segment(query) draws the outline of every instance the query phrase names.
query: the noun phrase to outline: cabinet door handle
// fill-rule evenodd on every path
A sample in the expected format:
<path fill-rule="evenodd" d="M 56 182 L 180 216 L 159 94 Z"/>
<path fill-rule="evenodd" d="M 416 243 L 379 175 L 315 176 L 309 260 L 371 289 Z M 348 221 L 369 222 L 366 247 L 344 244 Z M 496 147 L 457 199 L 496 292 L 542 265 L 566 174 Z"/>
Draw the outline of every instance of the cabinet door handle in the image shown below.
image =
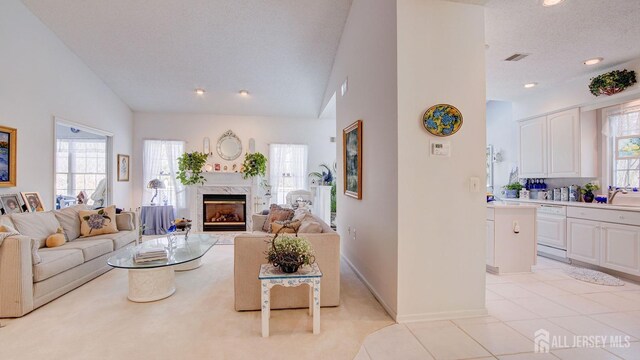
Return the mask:
<path fill-rule="evenodd" d="M 620 219 L 624 219 L 624 216 L 620 215 L 619 218 Z"/>

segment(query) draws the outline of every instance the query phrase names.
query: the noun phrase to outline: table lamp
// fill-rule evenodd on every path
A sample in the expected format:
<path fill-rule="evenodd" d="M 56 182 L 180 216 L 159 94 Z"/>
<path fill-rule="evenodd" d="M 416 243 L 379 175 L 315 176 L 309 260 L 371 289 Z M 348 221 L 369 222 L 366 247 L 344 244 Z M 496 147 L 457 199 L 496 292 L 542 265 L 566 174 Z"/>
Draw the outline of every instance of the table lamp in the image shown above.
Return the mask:
<path fill-rule="evenodd" d="M 158 189 L 164 189 L 165 187 L 164 183 L 161 180 L 157 179 L 151 179 L 147 185 L 147 188 L 155 190 L 154 196 L 152 198 L 150 202 L 150 205 L 156 205 L 154 201 L 158 195 Z"/>

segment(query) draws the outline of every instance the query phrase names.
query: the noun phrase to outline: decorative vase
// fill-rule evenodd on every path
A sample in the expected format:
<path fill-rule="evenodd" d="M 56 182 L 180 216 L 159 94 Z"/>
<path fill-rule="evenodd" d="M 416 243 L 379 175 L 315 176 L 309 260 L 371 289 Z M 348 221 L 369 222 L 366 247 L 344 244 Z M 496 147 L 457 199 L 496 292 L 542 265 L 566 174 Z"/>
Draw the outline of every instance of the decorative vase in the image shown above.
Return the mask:
<path fill-rule="evenodd" d="M 286 273 L 294 273 L 298 271 L 299 265 L 297 264 L 281 264 L 280 267 L 281 270 Z"/>
<path fill-rule="evenodd" d="M 592 203 L 595 197 L 592 191 L 586 191 L 583 196 L 583 198 L 584 202 L 588 203 Z"/>

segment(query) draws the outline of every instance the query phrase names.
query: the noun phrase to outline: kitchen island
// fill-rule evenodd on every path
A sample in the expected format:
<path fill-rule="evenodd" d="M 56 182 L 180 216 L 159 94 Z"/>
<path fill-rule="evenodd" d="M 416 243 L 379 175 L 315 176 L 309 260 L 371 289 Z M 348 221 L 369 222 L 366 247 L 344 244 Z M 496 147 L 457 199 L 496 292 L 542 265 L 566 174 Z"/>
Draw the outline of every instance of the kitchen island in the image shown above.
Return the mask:
<path fill-rule="evenodd" d="M 533 204 L 525 204 L 497 202 L 487 204 L 486 231 L 486 262 L 488 271 L 499 274 L 531 272 L 531 268 L 536 262 L 536 212 L 537 206 Z"/>

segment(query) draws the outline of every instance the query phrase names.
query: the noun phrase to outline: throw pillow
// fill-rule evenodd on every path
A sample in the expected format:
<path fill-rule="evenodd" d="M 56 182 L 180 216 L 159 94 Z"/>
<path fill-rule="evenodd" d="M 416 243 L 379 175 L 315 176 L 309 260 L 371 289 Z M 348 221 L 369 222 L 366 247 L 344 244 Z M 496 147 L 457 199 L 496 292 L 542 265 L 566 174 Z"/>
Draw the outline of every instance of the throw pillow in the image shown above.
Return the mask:
<path fill-rule="evenodd" d="M 273 203 L 270 207 L 269 214 L 263 226 L 263 231 L 267 232 L 271 232 L 271 224 L 276 221 L 281 221 L 292 220 L 294 213 L 293 209 L 287 209 Z"/>
<path fill-rule="evenodd" d="M 64 234 L 63 229 L 64 228 L 60 227 L 55 234 L 51 235 L 47 238 L 45 243 L 46 247 L 50 248 L 57 247 L 62 245 L 66 242 L 66 238 Z"/>
<path fill-rule="evenodd" d="M 79 212 L 84 210 L 88 210 L 87 206 L 83 204 L 80 205 L 72 206 L 60 210 L 54 211 L 55 216 L 62 227 L 66 236 L 68 241 L 74 240 L 80 237 L 81 219 L 80 221 Z"/>
<path fill-rule="evenodd" d="M 299 228 L 302 222 L 298 221 L 276 221 L 271 224 L 271 232 L 275 234 L 276 233 L 281 233 L 279 234 L 288 233 L 293 233 L 297 232 L 295 230 Z"/>
<path fill-rule="evenodd" d="M 306 218 L 308 219 L 306 219 L 302 221 L 299 229 L 299 233 L 322 233 L 323 231 L 322 225 L 317 221 L 313 220 Z"/>
<path fill-rule="evenodd" d="M 0 232 L 7 233 L 18 233 L 17 230 L 12 227 L 8 225 L 0 225 Z"/>
<path fill-rule="evenodd" d="M 40 248 L 44 247 L 48 236 L 56 232 L 60 225 L 53 212 L 48 212 L 22 213 L 11 214 L 11 218 L 17 231 L 22 235 L 30 237 L 37 240 Z"/>
<path fill-rule="evenodd" d="M 104 234 L 118 233 L 116 222 L 115 204 L 113 205 L 99 210 L 84 210 L 79 212 L 79 216 L 81 221 L 81 227 L 80 229 L 81 237 L 86 237 Z"/>
<path fill-rule="evenodd" d="M 42 262 L 42 260 L 39 254 L 38 255 L 39 245 L 39 241 L 35 240 L 36 239 L 31 239 L 31 249 L 32 261 L 32 265 L 36 265 Z"/>

